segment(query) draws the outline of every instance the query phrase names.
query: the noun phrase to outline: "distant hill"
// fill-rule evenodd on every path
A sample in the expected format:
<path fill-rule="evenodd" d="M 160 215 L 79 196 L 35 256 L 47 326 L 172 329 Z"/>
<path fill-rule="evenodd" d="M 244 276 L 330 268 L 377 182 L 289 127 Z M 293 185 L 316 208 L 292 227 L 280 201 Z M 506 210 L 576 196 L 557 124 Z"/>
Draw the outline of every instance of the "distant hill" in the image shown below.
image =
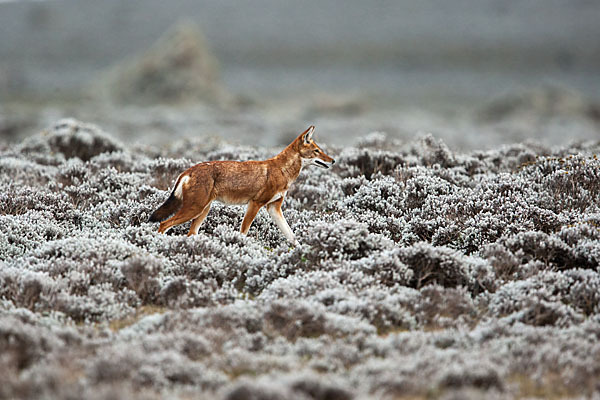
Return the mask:
<path fill-rule="evenodd" d="M 147 48 L 171 26 L 184 16 L 198 23 L 225 70 L 250 68 L 331 68 L 339 65 L 360 68 L 439 69 L 448 68 L 509 71 L 533 70 L 546 74 L 555 71 L 596 71 L 600 69 L 600 3 L 582 0 L 562 1 L 535 0 L 524 2 L 499 2 L 491 0 L 458 0 L 450 2 L 422 1 L 382 1 L 374 3 L 355 0 L 341 2 L 310 0 L 301 2 L 282 2 L 275 0 L 263 0 L 230 2 L 185 0 L 174 2 L 156 0 L 102 1 L 67 0 L 58 2 L 0 2 L 0 89 L 18 91 L 78 87 L 99 71 L 133 53 Z"/>

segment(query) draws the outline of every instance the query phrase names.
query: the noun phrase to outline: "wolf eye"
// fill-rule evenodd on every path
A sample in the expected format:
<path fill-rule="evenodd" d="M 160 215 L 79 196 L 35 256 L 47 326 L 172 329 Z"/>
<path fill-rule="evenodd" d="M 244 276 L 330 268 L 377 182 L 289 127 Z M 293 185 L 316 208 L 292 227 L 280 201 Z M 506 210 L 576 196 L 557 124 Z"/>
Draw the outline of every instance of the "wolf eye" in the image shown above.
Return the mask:
<path fill-rule="evenodd" d="M 320 152 L 320 150 L 316 149 L 314 151 L 315 154 L 319 154 Z"/>

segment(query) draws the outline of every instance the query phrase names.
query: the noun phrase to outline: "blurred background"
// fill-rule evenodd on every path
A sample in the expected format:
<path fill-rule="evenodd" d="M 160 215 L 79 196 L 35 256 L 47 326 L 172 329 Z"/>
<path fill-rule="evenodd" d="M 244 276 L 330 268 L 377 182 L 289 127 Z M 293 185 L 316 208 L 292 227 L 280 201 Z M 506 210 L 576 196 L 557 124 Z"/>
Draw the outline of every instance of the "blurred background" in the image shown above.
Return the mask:
<path fill-rule="evenodd" d="M 551 146 L 576 140 L 600 140 L 600 2 L 593 0 L 545 0 L 361 1 L 357 0 L 284 2 L 275 0 L 239 0 L 233 3 L 214 0 L 159 1 L 137 0 L 0 1 L 0 136 L 7 143 L 35 133 L 65 116 L 96 123 L 128 144 L 167 146 L 179 137 L 200 140 L 209 136 L 244 145 L 280 146 L 311 124 L 317 125 L 316 140 L 343 146 L 374 130 L 407 141 L 428 131 L 457 149 L 488 149 L 505 143 L 532 140 Z"/>

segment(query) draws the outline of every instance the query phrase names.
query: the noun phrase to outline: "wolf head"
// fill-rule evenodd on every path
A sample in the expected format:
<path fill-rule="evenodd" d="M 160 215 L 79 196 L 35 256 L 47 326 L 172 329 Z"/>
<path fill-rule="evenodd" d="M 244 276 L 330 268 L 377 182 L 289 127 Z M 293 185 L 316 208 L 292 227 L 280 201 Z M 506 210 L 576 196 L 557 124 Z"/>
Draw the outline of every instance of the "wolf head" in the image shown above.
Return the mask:
<path fill-rule="evenodd" d="M 335 163 L 334 159 L 326 154 L 313 140 L 314 126 L 310 126 L 307 130 L 300 134 L 296 140 L 298 151 L 302 159 L 303 166 L 310 165 L 315 165 L 326 169 L 331 167 Z"/>

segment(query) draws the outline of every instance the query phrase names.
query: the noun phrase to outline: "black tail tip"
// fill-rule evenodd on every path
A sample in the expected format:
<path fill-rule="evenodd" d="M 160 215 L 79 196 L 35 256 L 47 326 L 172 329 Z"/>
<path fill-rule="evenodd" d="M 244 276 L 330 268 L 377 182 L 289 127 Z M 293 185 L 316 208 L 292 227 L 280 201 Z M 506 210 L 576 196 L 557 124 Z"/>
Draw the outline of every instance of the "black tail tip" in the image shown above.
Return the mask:
<path fill-rule="evenodd" d="M 152 222 L 160 222 L 160 220 L 155 214 L 157 213 L 154 213 L 148 218 L 147 222 L 151 223 Z"/>

